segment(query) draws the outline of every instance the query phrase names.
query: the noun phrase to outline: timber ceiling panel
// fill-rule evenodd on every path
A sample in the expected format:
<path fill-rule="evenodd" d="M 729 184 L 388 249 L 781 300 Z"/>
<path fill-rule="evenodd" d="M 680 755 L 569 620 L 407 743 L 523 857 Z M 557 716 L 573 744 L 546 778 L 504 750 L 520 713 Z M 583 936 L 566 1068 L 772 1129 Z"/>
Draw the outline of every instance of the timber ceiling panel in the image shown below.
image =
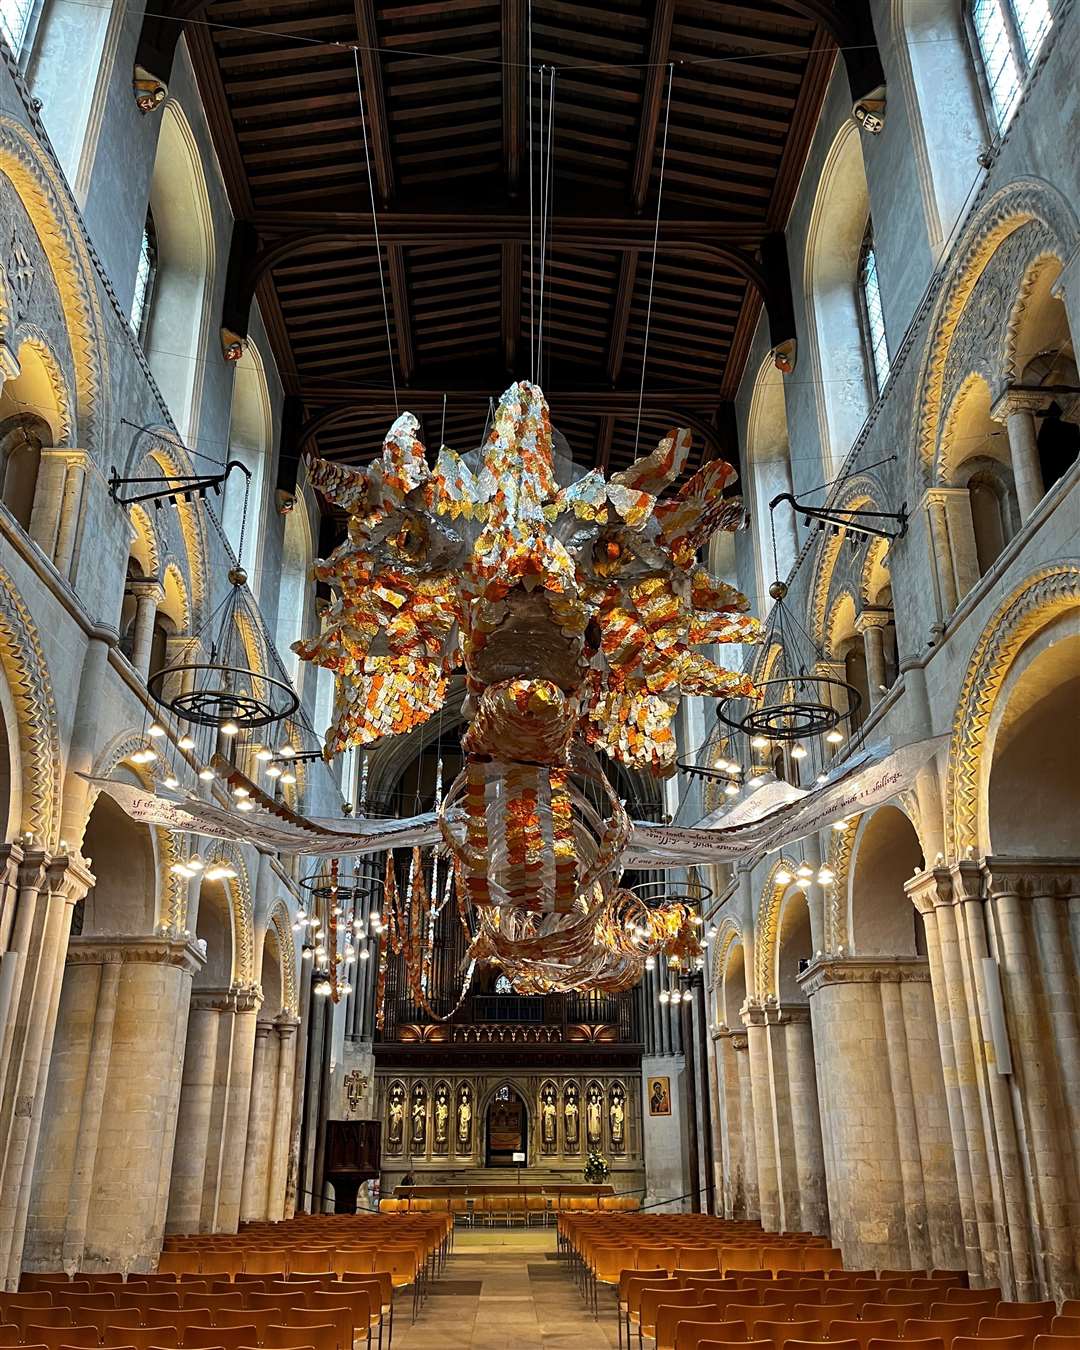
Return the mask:
<path fill-rule="evenodd" d="M 527 0 L 214 0 L 193 11 L 186 30 L 236 215 L 254 225 L 258 246 L 245 263 L 258 293 L 288 392 L 302 398 L 310 449 L 359 462 L 375 453 L 394 413 L 386 327 L 401 406 L 421 415 L 428 443 L 438 446 L 446 393 L 446 443 L 468 450 L 483 433 L 489 398 L 529 371 L 540 312 L 540 134 L 551 124 L 550 230 L 544 267 L 542 383 L 578 463 L 623 467 L 633 455 L 646 324 L 650 327 L 641 446 L 644 453 L 677 418 L 691 422 L 701 454 L 734 453 L 718 430 L 744 364 L 765 284 L 760 248 L 766 233 L 784 225 L 831 67 L 833 42 L 811 17 L 821 1 L 624 0 L 619 5 L 533 0 L 531 92 L 527 72 Z M 650 311 L 649 282 L 669 65 L 674 64 L 659 244 Z M 385 288 L 380 285 L 357 84 L 362 83 Z M 530 124 L 534 162 L 534 249 L 530 252 Z"/>

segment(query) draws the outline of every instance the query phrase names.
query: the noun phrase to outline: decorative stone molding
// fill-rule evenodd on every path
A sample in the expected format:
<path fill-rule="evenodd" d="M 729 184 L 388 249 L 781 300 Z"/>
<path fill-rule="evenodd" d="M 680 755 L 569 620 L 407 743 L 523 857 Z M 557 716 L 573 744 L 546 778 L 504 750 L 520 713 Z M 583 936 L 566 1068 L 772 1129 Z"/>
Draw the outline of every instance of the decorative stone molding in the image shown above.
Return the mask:
<path fill-rule="evenodd" d="M 1080 231 L 1075 213 L 1060 192 L 1044 179 L 1030 178 L 1016 180 L 993 194 L 967 226 L 954 249 L 949 273 L 932 312 L 924 358 L 921 384 L 915 404 L 913 478 L 919 495 L 930 483 L 940 424 L 946 404 L 945 381 L 946 366 L 956 332 L 978 281 L 996 250 L 1012 233 L 1030 221 L 1040 221 L 1058 244 L 1061 258 L 1069 258 L 1075 250 Z"/>
<path fill-rule="evenodd" d="M 864 635 L 869 628 L 883 628 L 893 621 L 893 612 L 891 608 L 880 607 L 865 605 L 856 616 L 855 623 L 856 632 Z"/>
<path fill-rule="evenodd" d="M 770 870 L 760 897 L 755 924 L 754 952 L 755 990 L 759 998 L 765 998 L 776 993 L 776 965 L 779 915 L 783 897 L 791 881 L 780 883 L 776 880 L 778 872 L 785 871 L 793 878 L 798 864 L 789 858 L 781 857 L 774 864 Z"/>
<path fill-rule="evenodd" d="M 748 1048 L 748 1038 L 744 1032 L 732 1032 L 730 1035 L 730 1044 L 733 1051 L 740 1052 L 745 1052 Z"/>
<path fill-rule="evenodd" d="M 33 225 L 52 272 L 63 307 L 74 361 L 76 382 L 76 442 L 99 454 L 102 449 L 101 428 L 108 424 L 103 406 L 108 385 L 108 358 L 102 316 L 93 279 L 94 268 L 64 182 L 55 164 L 31 132 L 14 118 L 0 114 L 0 172 L 9 179 Z M 9 311 L 0 316 L 0 324 L 8 333 L 12 317 Z"/>
<path fill-rule="evenodd" d="M 798 1004 L 787 1003 L 771 1006 L 766 1009 L 766 1025 L 771 1026 L 781 1026 L 795 1024 L 809 1024 L 811 1016 L 808 1004 Z"/>
<path fill-rule="evenodd" d="M 16 823 L 20 833 L 30 832 L 49 847 L 56 845 L 61 818 L 62 782 L 62 757 L 56 709 L 48 669 L 36 626 L 8 573 L 0 567 L 0 663 L 15 705 L 18 727 L 8 729 L 12 740 L 17 736 L 19 751 L 19 774 L 22 786 L 21 817 Z"/>
<path fill-rule="evenodd" d="M 227 988 L 221 988 L 193 990 L 191 997 L 191 1009 L 238 1013 L 257 1011 L 262 1002 L 262 990 L 257 986 L 240 986 L 234 985 Z"/>
<path fill-rule="evenodd" d="M 744 1028 L 765 1027 L 767 1011 L 764 1003 L 754 999 L 747 999 L 741 1011 L 742 1020 Z"/>
<path fill-rule="evenodd" d="M 293 929 L 285 903 L 279 900 L 275 905 L 269 921 L 275 932 L 281 970 L 283 1015 L 297 1016 L 299 1012 L 296 974 L 297 954 Z"/>
<path fill-rule="evenodd" d="M 1037 414 L 1045 412 L 1055 400 L 1054 390 L 1018 385 L 998 386 L 990 411 L 990 418 L 1000 423 L 1007 423 L 1009 417 L 1016 413 L 1024 413 Z"/>
<path fill-rule="evenodd" d="M 72 400 L 67 380 L 45 334 L 34 324 L 24 322 L 19 324 L 12 338 L 12 345 L 17 352 L 27 345 L 34 350 L 40 358 L 48 380 L 49 386 L 59 412 L 60 424 L 55 430 L 57 446 L 70 446 L 76 441 L 74 419 L 72 413 Z"/>
<path fill-rule="evenodd" d="M 711 987 L 714 994 L 721 989 L 730 951 L 732 947 L 741 941 L 741 931 L 735 917 L 726 914 L 718 925 L 717 932 L 712 944 Z"/>
<path fill-rule="evenodd" d="M 983 882 L 987 897 L 1003 894 L 1012 894 L 1027 899 L 1037 896 L 1045 896 L 1057 899 L 1080 897 L 1080 858 L 1014 858 L 988 855 L 982 862 Z"/>
<path fill-rule="evenodd" d="M 827 986 L 842 984 L 887 984 L 928 983 L 930 979 L 929 962 L 924 958 L 896 958 L 875 956 L 871 957 L 816 958 L 804 973 L 798 977 L 798 982 L 809 998 Z"/>
<path fill-rule="evenodd" d="M 194 974 L 205 962 L 205 957 L 192 940 L 176 940 L 158 936 L 97 935 L 88 937 L 75 937 L 70 940 L 67 956 L 67 965 L 156 964 L 166 965 Z"/>
<path fill-rule="evenodd" d="M 946 852 L 952 858 L 979 851 L 979 803 L 982 775 L 982 759 L 993 708 L 1013 661 L 1030 637 L 1061 613 L 1080 604 L 1080 562 L 1063 561 L 1041 569 L 1016 587 L 996 610 L 975 644 L 957 702 L 945 790 Z"/>

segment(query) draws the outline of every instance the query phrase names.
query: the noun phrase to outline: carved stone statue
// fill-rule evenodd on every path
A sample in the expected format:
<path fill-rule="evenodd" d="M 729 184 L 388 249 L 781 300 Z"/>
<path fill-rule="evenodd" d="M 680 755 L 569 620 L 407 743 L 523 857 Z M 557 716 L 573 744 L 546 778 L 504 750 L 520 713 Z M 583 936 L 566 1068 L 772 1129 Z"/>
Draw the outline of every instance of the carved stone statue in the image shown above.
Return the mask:
<path fill-rule="evenodd" d="M 543 1091 L 541 1106 L 542 1132 L 542 1141 L 545 1152 L 554 1152 L 556 1148 L 556 1113 L 555 1092 L 553 1088 L 549 1086 Z"/>
<path fill-rule="evenodd" d="M 595 1085 L 589 1090 L 586 1107 L 587 1129 L 587 1139 L 590 1147 L 599 1147 L 602 1141 L 602 1109 L 599 1088 Z"/>
<path fill-rule="evenodd" d="M 426 1102 L 424 1093 L 422 1088 L 414 1093 L 412 1107 L 412 1146 L 414 1152 L 423 1151 L 426 1133 Z"/>
<path fill-rule="evenodd" d="M 470 1151 L 472 1110 L 470 1089 L 464 1085 L 460 1090 L 458 1106 L 458 1127 L 457 1132 L 459 1153 L 466 1153 Z"/>
<path fill-rule="evenodd" d="M 447 1138 L 449 1111 L 448 1094 L 445 1087 L 440 1087 L 436 1095 L 434 1110 L 435 1124 L 435 1140 L 437 1144 L 444 1145 Z"/>
<path fill-rule="evenodd" d="M 613 1148 L 617 1151 L 622 1151 L 624 1139 L 624 1108 L 621 1100 L 617 1098 L 612 1103 L 610 1113 L 610 1128 Z"/>
<path fill-rule="evenodd" d="M 579 1130 L 579 1112 L 576 1088 L 572 1085 L 568 1088 L 564 1108 L 564 1125 L 567 1148 L 572 1151 L 576 1150 L 578 1146 Z"/>
<path fill-rule="evenodd" d="M 391 1150 L 395 1152 L 400 1151 L 403 1137 L 404 1097 L 402 1088 L 398 1085 L 391 1088 L 388 1107 L 389 1119 L 388 1140 Z"/>

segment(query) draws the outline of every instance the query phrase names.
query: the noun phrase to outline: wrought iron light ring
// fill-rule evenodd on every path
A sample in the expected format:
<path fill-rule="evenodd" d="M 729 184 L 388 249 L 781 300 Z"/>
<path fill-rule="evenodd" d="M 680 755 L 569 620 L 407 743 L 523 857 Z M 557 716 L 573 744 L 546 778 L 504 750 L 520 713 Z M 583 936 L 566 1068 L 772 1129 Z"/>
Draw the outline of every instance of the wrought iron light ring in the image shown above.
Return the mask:
<path fill-rule="evenodd" d="M 300 705 L 294 689 L 283 681 L 247 668 L 207 663 L 182 663 L 159 669 L 150 676 L 147 683 L 153 697 L 177 716 L 197 725 L 218 728 L 231 721 L 241 730 L 250 730 L 279 721 L 291 715 Z M 174 682 L 181 686 L 179 692 L 166 697 L 165 689 Z"/>
<path fill-rule="evenodd" d="M 729 698 L 718 704 L 717 716 L 726 726 L 752 737 L 758 736 L 777 741 L 797 741 L 827 733 L 851 718 L 861 705 L 863 696 L 855 687 L 835 677 L 821 675 L 817 676 L 781 677 L 759 682 L 757 698 Z M 836 703 L 823 701 L 822 692 L 836 694 Z M 737 705 L 748 705 L 742 715 L 736 715 L 733 709 Z M 769 690 L 779 695 L 776 702 L 770 702 Z M 846 702 L 846 711 L 840 711 L 840 694 Z M 806 697 L 798 697 L 801 691 L 806 693 Z"/>

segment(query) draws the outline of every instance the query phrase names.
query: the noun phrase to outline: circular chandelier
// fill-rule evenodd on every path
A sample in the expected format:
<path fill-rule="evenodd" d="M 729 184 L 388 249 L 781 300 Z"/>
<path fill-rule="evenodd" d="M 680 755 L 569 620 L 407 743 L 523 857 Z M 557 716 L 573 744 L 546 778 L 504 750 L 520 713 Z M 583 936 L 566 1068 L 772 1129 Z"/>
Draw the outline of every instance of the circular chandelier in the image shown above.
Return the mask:
<path fill-rule="evenodd" d="M 188 723 L 217 730 L 228 737 L 280 722 L 296 711 L 300 700 L 282 669 L 276 676 L 253 669 L 244 642 L 245 629 L 269 654 L 274 646 L 266 637 L 258 611 L 251 603 L 245 589 L 248 575 L 236 565 L 227 573 L 231 588 L 223 601 L 187 644 L 187 651 L 196 655 L 160 668 L 148 677 L 148 689 L 157 702 Z M 206 659 L 196 659 L 205 649 Z"/>
<path fill-rule="evenodd" d="M 765 623 L 761 644 L 766 653 L 777 646 L 785 673 L 756 681 L 755 693 L 733 696 L 718 701 L 717 717 L 725 726 L 748 737 L 753 750 L 765 749 L 771 741 L 791 742 L 796 759 L 803 741 L 821 736 L 834 745 L 844 740 L 843 724 L 849 725 L 862 704 L 862 695 L 855 686 L 822 670 L 824 655 L 786 604 L 788 585 L 777 579 L 768 590 L 775 603 Z M 709 766 L 694 766 L 695 771 L 709 776 Z"/>

